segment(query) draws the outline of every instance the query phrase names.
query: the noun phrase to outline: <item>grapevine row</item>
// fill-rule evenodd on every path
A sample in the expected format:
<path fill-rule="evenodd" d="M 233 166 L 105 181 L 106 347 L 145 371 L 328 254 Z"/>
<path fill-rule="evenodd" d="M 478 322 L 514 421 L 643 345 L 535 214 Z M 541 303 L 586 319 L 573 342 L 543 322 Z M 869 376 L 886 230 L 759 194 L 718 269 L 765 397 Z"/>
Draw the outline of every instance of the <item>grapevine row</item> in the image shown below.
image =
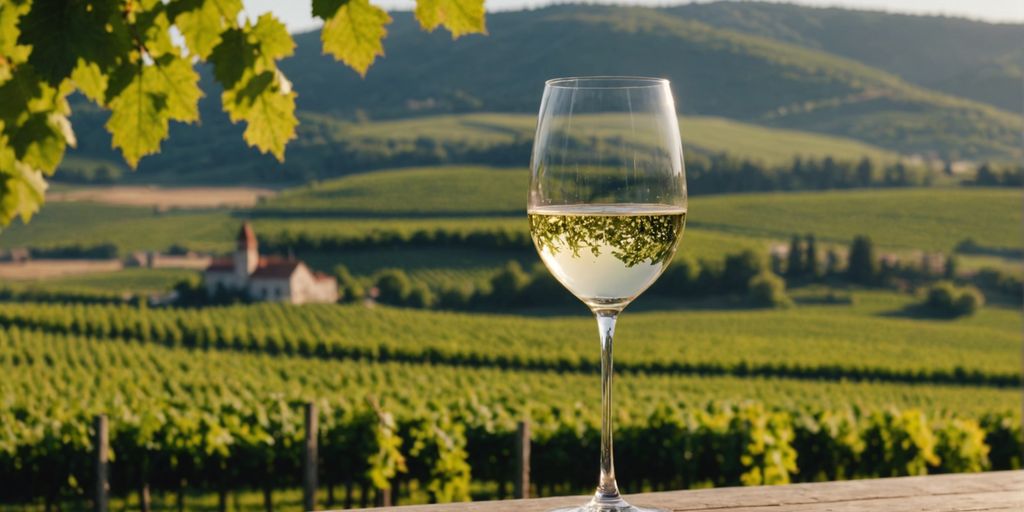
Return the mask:
<path fill-rule="evenodd" d="M 14 326 L 103 338 L 115 337 L 173 347 L 230 350 L 275 355 L 279 354 L 345 360 L 393 361 L 538 371 L 551 370 L 585 372 L 600 368 L 593 346 L 563 340 L 587 340 L 563 325 L 542 324 L 531 330 L 515 320 L 477 315 L 459 315 L 379 308 L 370 312 L 359 306 L 326 305 L 298 307 L 275 304 L 262 304 L 199 309 L 179 308 L 152 309 L 130 305 L 0 303 L 0 325 Z M 637 350 L 625 351 L 616 363 L 619 371 L 647 373 L 750 376 L 985 385 L 1011 387 L 1020 384 L 1020 371 L 999 371 L 982 362 L 942 361 L 943 351 L 917 347 L 918 357 L 888 358 L 882 355 L 866 361 L 867 354 L 858 354 L 857 363 L 823 349 L 791 361 L 774 354 L 702 354 L 697 358 L 672 356 L 680 347 L 681 339 L 648 340 Z M 962 360 L 964 351 L 945 352 Z M 983 357 L 989 354 L 973 354 L 969 357 Z"/>
<path fill-rule="evenodd" d="M 125 494 L 144 483 L 159 491 L 178 492 L 183 488 L 210 490 L 296 487 L 301 473 L 302 402 L 315 401 L 320 412 L 323 483 L 383 491 L 390 486 L 414 481 L 436 501 L 466 500 L 470 481 L 508 482 L 511 478 L 514 424 L 525 417 L 534 425 L 533 480 L 543 493 L 586 489 L 594 475 L 578 469 L 596 458 L 598 427 L 596 408 L 572 400 L 576 387 L 563 387 L 570 399 L 529 401 L 533 393 L 512 387 L 500 392 L 501 371 L 479 377 L 467 372 L 445 372 L 421 365 L 396 365 L 380 368 L 242 354 L 200 354 L 192 351 L 11 329 L 0 330 L 0 399 L 7 405 L 0 410 L 0 468 L 0 501 L 17 502 L 44 495 L 53 501 L 76 498 L 91 479 L 90 415 L 104 413 L 111 417 L 112 483 L 115 494 Z M 931 415 L 916 409 L 802 406 L 779 407 L 757 402 L 680 402 L 658 386 L 646 397 L 640 386 L 619 394 L 635 399 L 620 408 L 617 463 L 632 488 L 680 488 L 698 485 L 757 484 L 1021 467 L 1021 419 L 1008 409 L 975 416 Z"/>

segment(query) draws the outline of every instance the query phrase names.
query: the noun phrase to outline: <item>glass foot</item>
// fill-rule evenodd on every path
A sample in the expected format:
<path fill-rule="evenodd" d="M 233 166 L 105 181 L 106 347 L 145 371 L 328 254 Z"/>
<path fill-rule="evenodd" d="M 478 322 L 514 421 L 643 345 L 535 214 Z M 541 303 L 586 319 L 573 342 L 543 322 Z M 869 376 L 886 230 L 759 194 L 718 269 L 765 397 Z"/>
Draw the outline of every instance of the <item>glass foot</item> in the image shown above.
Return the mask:
<path fill-rule="evenodd" d="M 642 507 L 638 507 L 631 505 L 621 498 L 600 500 L 596 498 L 587 503 L 576 507 L 567 507 L 550 510 L 549 512 L 669 512 L 663 509 Z"/>

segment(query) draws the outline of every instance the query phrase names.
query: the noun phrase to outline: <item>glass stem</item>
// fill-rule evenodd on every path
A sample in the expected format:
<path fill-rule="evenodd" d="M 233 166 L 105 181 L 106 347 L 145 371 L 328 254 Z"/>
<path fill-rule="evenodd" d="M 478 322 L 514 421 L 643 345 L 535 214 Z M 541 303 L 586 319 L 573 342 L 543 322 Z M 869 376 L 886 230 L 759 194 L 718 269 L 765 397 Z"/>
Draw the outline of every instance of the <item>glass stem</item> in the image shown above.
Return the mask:
<path fill-rule="evenodd" d="M 595 310 L 601 345 L 601 381 L 602 415 L 600 451 L 600 473 L 598 486 L 594 499 L 596 503 L 621 503 L 618 489 L 615 477 L 613 455 L 613 340 L 615 325 L 619 311 L 615 310 Z"/>

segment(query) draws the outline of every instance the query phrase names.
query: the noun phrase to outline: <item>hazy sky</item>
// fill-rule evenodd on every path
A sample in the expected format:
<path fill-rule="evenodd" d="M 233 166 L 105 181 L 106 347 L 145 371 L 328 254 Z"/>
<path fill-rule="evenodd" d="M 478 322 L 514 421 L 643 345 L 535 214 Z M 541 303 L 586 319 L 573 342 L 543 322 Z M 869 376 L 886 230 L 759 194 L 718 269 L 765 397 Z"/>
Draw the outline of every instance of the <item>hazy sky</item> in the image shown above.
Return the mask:
<path fill-rule="evenodd" d="M 832 6 L 920 14 L 937 14 L 952 15 L 994 22 L 1024 22 L 1024 0 L 793 0 L 788 3 L 821 6 Z M 310 13 L 310 1 L 278 0 L 244 0 L 247 12 L 250 16 L 272 10 L 292 31 L 301 31 L 319 26 Z M 564 2 L 549 0 L 486 0 L 486 8 L 492 11 L 521 9 L 528 7 L 535 7 Z M 602 3 L 644 5 L 672 5 L 689 2 L 658 0 L 589 0 L 588 3 Z M 414 5 L 414 0 L 370 0 L 375 4 L 391 9 L 411 9 Z"/>

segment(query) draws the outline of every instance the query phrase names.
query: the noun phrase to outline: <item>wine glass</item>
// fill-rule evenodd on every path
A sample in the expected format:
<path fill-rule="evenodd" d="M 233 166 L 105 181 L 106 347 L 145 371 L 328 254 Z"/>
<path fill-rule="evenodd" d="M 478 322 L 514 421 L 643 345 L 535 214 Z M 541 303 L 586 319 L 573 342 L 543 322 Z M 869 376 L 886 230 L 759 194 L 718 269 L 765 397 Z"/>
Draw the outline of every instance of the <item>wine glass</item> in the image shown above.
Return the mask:
<path fill-rule="evenodd" d="M 674 255 L 684 229 L 687 203 L 683 156 L 673 97 L 667 79 L 636 77 L 578 77 L 546 81 L 532 153 L 528 214 L 532 238 L 543 262 L 554 277 L 592 310 L 597 320 L 600 338 L 602 415 L 600 469 L 597 490 L 592 500 L 584 506 L 560 510 L 586 512 L 650 511 L 630 505 L 620 496 L 614 473 L 612 439 L 612 354 L 614 329 L 618 314 L 661 275 Z"/>

